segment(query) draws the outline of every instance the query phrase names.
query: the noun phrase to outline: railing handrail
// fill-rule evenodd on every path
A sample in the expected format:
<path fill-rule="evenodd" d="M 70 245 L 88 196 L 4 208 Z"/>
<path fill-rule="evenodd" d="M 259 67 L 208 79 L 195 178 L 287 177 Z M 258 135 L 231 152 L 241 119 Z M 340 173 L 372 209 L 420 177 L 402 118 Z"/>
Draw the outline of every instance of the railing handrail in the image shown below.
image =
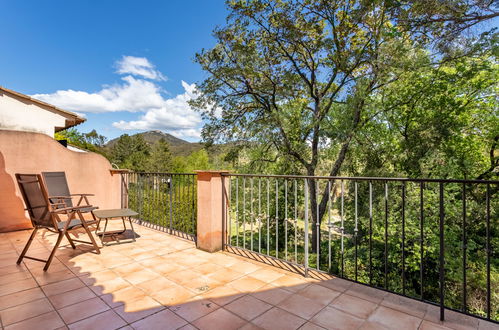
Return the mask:
<path fill-rule="evenodd" d="M 499 180 L 487 180 L 465 179 L 443 179 L 421 178 L 405 178 L 383 177 L 361 177 L 339 176 L 319 176 L 297 175 L 283 175 L 251 174 L 229 173 L 221 173 L 221 176 L 230 176 L 249 177 L 272 178 L 306 179 L 316 179 L 339 180 L 364 181 L 386 181 L 409 182 L 423 182 L 446 183 L 458 183 L 491 184 L 499 184 Z"/>
<path fill-rule="evenodd" d="M 146 172 L 132 171 L 128 173 L 138 174 L 142 174 L 159 175 L 197 175 L 197 173 L 184 173 L 166 172 Z"/>

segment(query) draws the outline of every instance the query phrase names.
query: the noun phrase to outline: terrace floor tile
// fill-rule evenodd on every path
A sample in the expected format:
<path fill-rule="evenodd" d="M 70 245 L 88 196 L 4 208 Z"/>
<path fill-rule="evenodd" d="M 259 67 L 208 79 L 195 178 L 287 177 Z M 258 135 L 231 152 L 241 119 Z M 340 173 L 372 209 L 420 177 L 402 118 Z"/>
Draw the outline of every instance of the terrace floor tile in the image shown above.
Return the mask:
<path fill-rule="evenodd" d="M 250 276 L 247 276 L 236 280 L 229 283 L 230 286 L 242 292 L 254 292 L 266 285 L 266 283 Z"/>
<path fill-rule="evenodd" d="M 369 316 L 368 320 L 376 322 L 384 326 L 388 329 L 399 329 L 402 327 L 409 330 L 412 329 L 418 329 L 421 323 L 421 319 L 411 315 L 392 309 L 383 306 L 379 306 L 374 313 Z"/>
<path fill-rule="evenodd" d="M 34 279 L 30 278 L 26 279 L 20 280 L 4 284 L 5 285 L 0 285 L 0 297 L 3 296 L 33 288 L 37 287 L 38 285 Z"/>
<path fill-rule="evenodd" d="M 107 311 L 97 314 L 74 323 L 68 325 L 69 329 L 74 330 L 83 330 L 106 329 L 117 329 L 122 327 L 127 324 L 117 313 L 112 310 L 107 310 Z"/>
<path fill-rule="evenodd" d="M 363 320 L 351 315 L 331 307 L 327 306 L 311 319 L 310 321 L 314 323 L 327 329 L 355 329 L 359 328 L 363 324 Z M 405 329 L 404 327 L 400 329 Z"/>
<path fill-rule="evenodd" d="M 229 268 L 223 267 L 218 266 L 218 270 L 215 272 L 205 275 L 207 276 L 218 281 L 223 283 L 227 283 L 233 281 L 242 277 L 246 275 L 245 274 L 235 270 Z"/>
<path fill-rule="evenodd" d="M 191 322 L 212 312 L 219 308 L 218 305 L 208 300 L 199 298 L 190 302 L 184 303 L 178 305 L 172 306 L 169 309 L 187 321 Z"/>
<path fill-rule="evenodd" d="M 220 308 L 198 319 L 191 323 L 200 330 L 225 330 L 238 329 L 247 323 L 246 321 L 223 308 Z"/>
<path fill-rule="evenodd" d="M 45 294 L 50 297 L 51 296 L 57 295 L 65 292 L 74 290 L 85 286 L 85 284 L 78 278 L 73 278 L 69 279 L 54 283 L 45 285 L 41 287 Z"/>
<path fill-rule="evenodd" d="M 3 296 L 0 299 L 0 311 L 14 306 L 23 304 L 32 301 L 40 299 L 45 297 L 44 292 L 38 287 L 18 292 Z"/>
<path fill-rule="evenodd" d="M 22 321 L 26 319 L 40 315 L 55 310 L 46 298 L 41 298 L 43 299 L 36 300 L 23 304 L 19 305 L 0 311 L 0 319 L 2 320 L 2 324 L 5 326 Z"/>
<path fill-rule="evenodd" d="M 325 330 L 325 328 L 319 326 L 313 323 L 309 322 L 306 322 L 301 328 L 300 326 L 300 330 Z"/>
<path fill-rule="evenodd" d="M 172 306 L 191 301 L 193 296 L 196 296 L 193 292 L 178 285 L 175 285 L 171 287 L 151 294 L 154 299 L 160 303 L 165 306 Z"/>
<path fill-rule="evenodd" d="M 251 293 L 251 295 L 263 301 L 273 305 L 277 305 L 278 304 L 292 295 L 293 293 L 287 290 L 282 289 L 278 287 L 269 284 L 256 291 Z"/>
<path fill-rule="evenodd" d="M 221 286 L 202 294 L 202 298 L 208 299 L 218 305 L 223 306 L 247 294 L 229 286 Z"/>
<path fill-rule="evenodd" d="M 63 321 L 55 311 L 53 311 L 48 313 L 44 314 L 31 318 L 25 320 L 5 327 L 5 329 L 12 330 L 19 330 L 42 329 L 58 329 L 65 326 Z"/>
<path fill-rule="evenodd" d="M 100 313 L 109 309 L 109 306 L 104 303 L 100 298 L 96 297 L 91 299 L 59 309 L 58 312 L 67 325 L 68 324 L 76 322 L 94 315 Z"/>
<path fill-rule="evenodd" d="M 346 293 L 341 295 L 332 302 L 330 306 L 355 316 L 362 319 L 365 319 L 371 315 L 376 308 L 378 304 L 353 296 L 346 294 Z"/>
<path fill-rule="evenodd" d="M 269 283 L 278 279 L 283 276 L 285 275 L 275 270 L 267 268 L 263 268 L 255 271 L 251 274 L 251 276 L 264 282 Z"/>
<path fill-rule="evenodd" d="M 155 313 L 160 311 L 164 309 L 162 305 L 150 297 L 147 296 L 133 301 L 129 302 L 118 307 L 114 308 L 114 311 L 122 317 L 126 322 L 131 323 Z"/>
<path fill-rule="evenodd" d="M 187 324 L 187 322 L 169 310 L 162 310 L 162 311 L 146 317 L 138 321 L 131 324 L 134 329 L 141 330 L 160 330 L 168 328 L 171 329 L 177 329 Z"/>
<path fill-rule="evenodd" d="M 307 322 L 303 319 L 295 315 L 276 307 L 275 307 L 256 318 L 251 322 L 262 329 L 273 330 L 279 330 L 298 329 Z"/>
<path fill-rule="evenodd" d="M 325 304 L 306 298 L 298 294 L 294 294 L 276 306 L 280 308 L 296 315 L 307 320 L 308 320 L 326 306 Z"/>
<path fill-rule="evenodd" d="M 341 294 L 341 292 L 329 289 L 325 287 L 315 284 L 311 284 L 302 290 L 298 292 L 298 294 L 307 298 L 326 305 L 328 304 Z"/>
<path fill-rule="evenodd" d="M 111 293 L 103 295 L 99 297 L 109 306 L 113 308 L 120 306 L 128 302 L 133 301 L 146 297 L 148 295 L 144 291 L 139 288 L 132 286 L 130 286 Z"/>
<path fill-rule="evenodd" d="M 250 295 L 246 295 L 228 304 L 223 307 L 230 311 L 242 318 L 249 321 L 262 314 L 266 311 L 272 308 L 273 306 L 258 299 Z"/>
<path fill-rule="evenodd" d="M 87 287 L 83 287 L 70 291 L 69 291 L 56 295 L 50 296 L 49 299 L 52 304 L 56 309 L 60 309 L 64 307 L 90 299 L 96 297 L 95 293 Z"/>

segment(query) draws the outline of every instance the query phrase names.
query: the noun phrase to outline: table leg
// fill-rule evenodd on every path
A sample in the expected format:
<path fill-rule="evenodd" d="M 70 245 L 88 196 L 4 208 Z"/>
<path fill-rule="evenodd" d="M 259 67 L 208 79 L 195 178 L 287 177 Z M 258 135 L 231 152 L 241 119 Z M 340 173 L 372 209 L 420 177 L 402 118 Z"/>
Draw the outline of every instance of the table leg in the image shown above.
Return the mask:
<path fill-rule="evenodd" d="M 136 241 L 136 234 L 134 230 L 132 222 L 131 217 L 128 217 L 128 218 L 131 228 L 133 235 L 133 241 Z"/>
<path fill-rule="evenodd" d="M 98 236 L 98 231 L 100 227 L 100 223 L 101 219 L 99 218 L 97 221 L 97 223 L 95 231 L 95 235 Z"/>
<path fill-rule="evenodd" d="M 120 217 L 122 218 L 123 228 L 123 233 L 127 232 L 126 231 L 125 218 L 126 217 Z"/>
<path fill-rule="evenodd" d="M 105 221 L 104 230 L 101 234 L 101 243 L 104 247 L 105 243 L 104 245 L 104 239 L 108 223 L 108 218 L 105 218 Z"/>

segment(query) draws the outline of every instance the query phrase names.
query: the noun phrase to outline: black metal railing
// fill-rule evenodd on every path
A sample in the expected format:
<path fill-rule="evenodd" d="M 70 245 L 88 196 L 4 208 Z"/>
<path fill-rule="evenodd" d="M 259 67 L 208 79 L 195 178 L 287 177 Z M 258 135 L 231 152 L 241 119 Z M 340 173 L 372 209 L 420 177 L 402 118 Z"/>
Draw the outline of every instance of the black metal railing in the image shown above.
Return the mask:
<path fill-rule="evenodd" d="M 196 239 L 197 219 L 197 193 L 196 174 L 186 173 L 153 173 L 131 172 L 122 174 L 123 182 L 122 194 L 123 206 L 131 208 L 139 213 L 138 221 L 157 228 L 166 230 L 171 234 L 194 240 Z"/>
<path fill-rule="evenodd" d="M 499 321 L 499 202 L 498 196 L 499 181 L 348 177 L 319 177 L 233 174 L 223 174 L 223 199 L 228 205 L 224 212 L 223 226 L 228 235 L 224 239 L 224 249 L 241 250 L 276 259 L 302 270 L 305 276 L 313 269 L 377 288 L 440 306 L 441 319 L 446 308 L 497 322 Z"/>

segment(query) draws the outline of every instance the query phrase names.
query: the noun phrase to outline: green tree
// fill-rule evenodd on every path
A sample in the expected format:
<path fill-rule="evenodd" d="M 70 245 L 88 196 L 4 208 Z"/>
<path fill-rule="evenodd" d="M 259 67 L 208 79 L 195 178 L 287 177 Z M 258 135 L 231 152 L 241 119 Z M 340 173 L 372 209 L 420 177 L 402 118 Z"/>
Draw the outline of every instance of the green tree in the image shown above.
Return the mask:
<path fill-rule="evenodd" d="M 463 32 L 469 31 L 470 28 L 482 25 L 481 28 L 486 29 L 491 27 L 481 23 L 487 22 L 499 16 L 499 8 L 497 1 L 483 0 L 414 0 L 410 1 L 397 1 L 392 3 L 394 13 L 399 23 L 405 30 L 417 32 L 418 38 L 424 42 L 432 41 L 440 50 L 445 52 L 450 51 L 459 43 L 467 42 L 476 38 L 463 38 Z"/>
<path fill-rule="evenodd" d="M 148 164 L 148 158 L 151 153 L 151 147 L 145 142 L 144 138 L 140 135 L 129 136 L 128 134 L 125 134 L 120 137 L 110 150 L 109 157 L 110 161 L 121 168 L 125 168 L 137 171 L 146 171 Z"/>
<path fill-rule="evenodd" d="M 356 140 L 364 131 L 368 123 L 378 120 L 378 110 L 370 107 L 381 91 L 400 79 L 401 73 L 418 71 L 421 67 L 435 66 L 472 51 L 474 47 L 465 47 L 450 54 L 441 53 L 432 57 L 421 47 L 431 47 L 432 37 L 426 31 L 431 30 L 435 36 L 442 35 L 446 27 L 428 20 L 438 13 L 449 18 L 447 6 L 431 7 L 425 12 L 421 2 L 407 3 L 388 1 L 298 1 L 257 0 L 253 1 L 228 1 L 230 12 L 227 25 L 215 31 L 216 47 L 197 53 L 196 60 L 209 75 L 198 87 L 202 95 L 191 103 L 202 112 L 208 121 L 203 130 L 203 138 L 209 142 L 216 140 L 242 142 L 250 146 L 257 145 L 272 159 L 284 156 L 298 163 L 303 173 L 312 176 L 322 174 L 333 176 L 340 174 L 345 161 L 355 147 Z M 317 200 L 315 181 L 310 180 L 309 184 L 312 218 L 314 222 L 323 218 L 330 195 L 326 188 Z M 469 6 L 461 11 L 463 18 L 470 14 L 475 8 Z M 312 239 L 314 249 L 319 238 L 314 231 Z"/>
<path fill-rule="evenodd" d="M 84 133 L 83 135 L 86 142 L 94 145 L 98 147 L 103 147 L 107 139 L 105 136 L 98 134 L 96 130 L 94 128 L 93 130 L 87 133 Z"/>
<path fill-rule="evenodd" d="M 185 170 L 190 173 L 196 170 L 208 170 L 211 168 L 207 151 L 205 149 L 201 149 L 192 153 L 188 156 L 186 158 L 186 162 L 187 166 L 186 166 Z"/>
<path fill-rule="evenodd" d="M 186 157 L 184 156 L 174 156 L 172 160 L 172 172 L 177 173 L 186 173 L 188 172 L 187 168 L 187 164 Z"/>
<path fill-rule="evenodd" d="M 151 154 L 148 160 L 149 162 L 147 170 L 151 172 L 170 172 L 172 169 L 172 157 L 169 146 L 168 142 L 162 138 L 155 144 L 152 148 Z"/>

